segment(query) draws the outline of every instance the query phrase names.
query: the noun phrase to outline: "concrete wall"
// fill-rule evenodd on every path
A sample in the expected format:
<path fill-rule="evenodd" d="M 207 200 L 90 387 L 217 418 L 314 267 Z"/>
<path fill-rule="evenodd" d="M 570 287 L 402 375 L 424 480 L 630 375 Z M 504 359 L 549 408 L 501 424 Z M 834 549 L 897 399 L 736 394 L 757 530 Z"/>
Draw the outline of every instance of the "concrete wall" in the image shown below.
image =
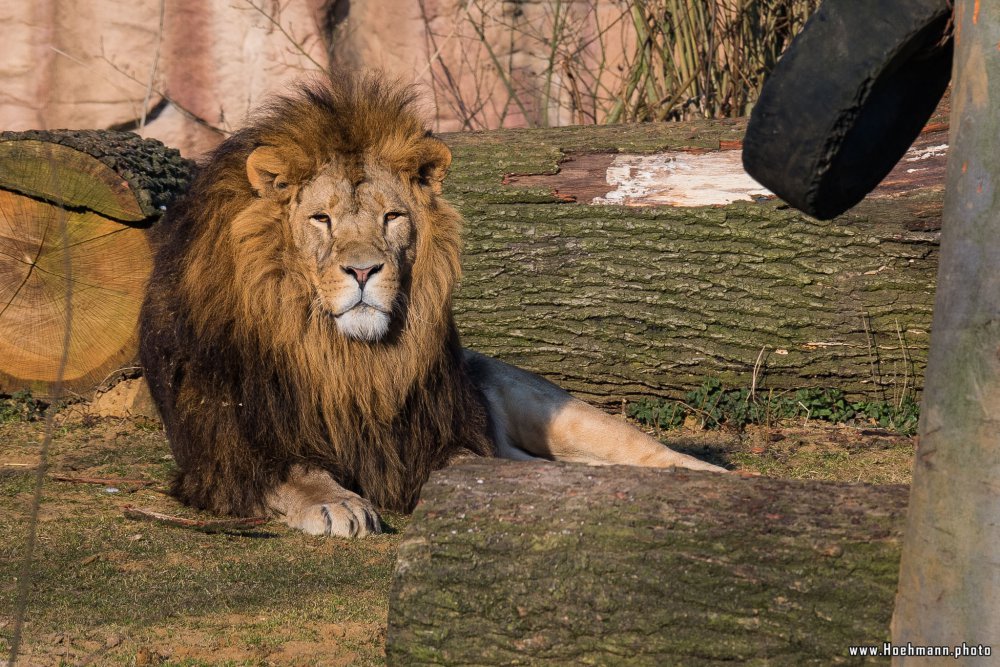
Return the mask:
<path fill-rule="evenodd" d="M 249 110 L 269 92 L 283 89 L 289 81 L 322 71 L 332 59 L 351 68 L 378 67 L 401 80 L 419 83 L 429 119 L 439 131 L 584 123 L 599 120 L 614 97 L 624 54 L 630 51 L 630 30 L 623 0 L 185 0 L 0 0 L 4 39 L 0 47 L 0 129 L 121 127 L 160 139 L 190 155 L 201 154 L 242 124 Z"/>

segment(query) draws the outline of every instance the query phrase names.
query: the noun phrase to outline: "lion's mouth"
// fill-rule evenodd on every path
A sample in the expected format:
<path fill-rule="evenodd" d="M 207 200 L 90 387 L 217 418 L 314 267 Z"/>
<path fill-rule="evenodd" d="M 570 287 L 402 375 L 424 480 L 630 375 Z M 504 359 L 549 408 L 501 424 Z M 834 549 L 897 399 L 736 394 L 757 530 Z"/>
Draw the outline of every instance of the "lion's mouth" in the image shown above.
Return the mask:
<path fill-rule="evenodd" d="M 334 315 L 334 320 L 338 329 L 343 335 L 354 339 L 372 342 L 380 340 L 388 333 L 391 320 L 391 316 L 388 311 L 364 301 L 359 301 L 352 306 Z"/>
<path fill-rule="evenodd" d="M 332 314 L 335 318 L 339 318 L 349 313 L 357 315 L 372 315 L 378 313 L 386 316 L 390 315 L 390 311 L 363 300 L 358 300 L 355 304 Z"/>

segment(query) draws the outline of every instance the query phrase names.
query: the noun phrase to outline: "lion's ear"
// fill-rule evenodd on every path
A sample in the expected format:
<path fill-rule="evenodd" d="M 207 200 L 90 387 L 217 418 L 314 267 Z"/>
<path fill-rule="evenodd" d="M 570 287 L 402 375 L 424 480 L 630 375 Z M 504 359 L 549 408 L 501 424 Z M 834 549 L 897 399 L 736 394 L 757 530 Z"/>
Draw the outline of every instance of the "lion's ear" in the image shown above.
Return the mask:
<path fill-rule="evenodd" d="M 419 162 L 418 175 L 422 184 L 427 185 L 437 194 L 441 193 L 443 184 L 452 160 L 452 155 L 450 150 L 444 142 L 432 137 L 427 137 L 421 141 L 418 154 Z"/>
<path fill-rule="evenodd" d="M 291 182 L 297 167 L 295 158 L 299 155 L 289 155 L 289 151 L 270 146 L 262 146 L 254 150 L 247 159 L 246 166 L 247 176 L 251 186 L 261 197 L 274 197 L 286 190 Z"/>

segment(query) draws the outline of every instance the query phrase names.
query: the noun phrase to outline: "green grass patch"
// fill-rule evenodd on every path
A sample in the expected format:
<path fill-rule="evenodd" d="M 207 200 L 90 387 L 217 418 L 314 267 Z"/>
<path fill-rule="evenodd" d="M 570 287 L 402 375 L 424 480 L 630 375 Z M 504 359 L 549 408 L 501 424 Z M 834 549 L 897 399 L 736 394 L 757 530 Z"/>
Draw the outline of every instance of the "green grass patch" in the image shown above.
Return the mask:
<path fill-rule="evenodd" d="M 0 424 L 21 421 L 36 421 L 42 418 L 47 404 L 33 397 L 30 391 L 22 390 L 7 396 L 0 396 Z"/>
<path fill-rule="evenodd" d="M 397 543 L 408 518 L 384 512 L 387 534 L 359 540 L 310 537 L 274 521 L 248 533 L 210 534 L 173 526 L 128 520 L 121 509 L 126 504 L 180 517 L 206 519 L 212 516 L 183 506 L 164 493 L 175 468 L 162 431 L 124 420 L 106 419 L 56 425 L 50 450 L 50 474 L 81 478 L 150 479 L 154 484 L 131 492 L 126 485 L 98 484 L 45 480 L 22 651 L 23 664 L 165 665 L 382 664 L 388 594 Z M 25 547 L 35 467 L 45 423 L 17 420 L 0 424 L 0 609 L 0 658 L 10 650 L 17 581 Z"/>
<path fill-rule="evenodd" d="M 683 401 L 646 398 L 627 406 L 628 416 L 645 425 L 661 429 L 677 429 L 693 417 L 703 428 L 716 428 L 722 426 L 741 428 L 751 424 L 769 425 L 792 419 L 813 419 L 833 423 L 858 424 L 871 424 L 899 434 L 910 435 L 916 433 L 919 416 L 919 405 L 908 396 L 897 402 L 858 400 L 849 400 L 840 389 L 808 388 L 786 393 L 764 392 L 752 392 L 747 388 L 727 388 L 717 378 L 710 378 L 695 390 L 687 393 Z"/>

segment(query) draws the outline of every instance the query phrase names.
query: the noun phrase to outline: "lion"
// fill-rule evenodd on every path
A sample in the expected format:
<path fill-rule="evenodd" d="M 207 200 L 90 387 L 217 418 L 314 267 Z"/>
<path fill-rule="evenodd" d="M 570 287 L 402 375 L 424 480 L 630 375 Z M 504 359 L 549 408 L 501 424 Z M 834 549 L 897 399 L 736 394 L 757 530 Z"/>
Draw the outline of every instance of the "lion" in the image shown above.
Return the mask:
<path fill-rule="evenodd" d="M 442 184 L 452 160 L 448 147 L 428 131 L 417 114 L 411 89 L 370 74 L 306 83 L 270 101 L 248 126 L 229 137 L 202 164 L 188 192 L 168 211 L 157 232 L 154 265 L 140 316 L 140 358 L 178 468 L 171 492 L 184 503 L 217 513 L 241 516 L 268 515 L 313 535 L 364 536 L 382 530 L 377 509 L 410 512 L 429 474 L 464 455 L 721 470 L 715 466 L 671 450 L 631 426 L 579 400 L 540 377 L 462 347 L 452 313 L 452 293 L 459 278 L 462 218 L 442 197 Z"/>

